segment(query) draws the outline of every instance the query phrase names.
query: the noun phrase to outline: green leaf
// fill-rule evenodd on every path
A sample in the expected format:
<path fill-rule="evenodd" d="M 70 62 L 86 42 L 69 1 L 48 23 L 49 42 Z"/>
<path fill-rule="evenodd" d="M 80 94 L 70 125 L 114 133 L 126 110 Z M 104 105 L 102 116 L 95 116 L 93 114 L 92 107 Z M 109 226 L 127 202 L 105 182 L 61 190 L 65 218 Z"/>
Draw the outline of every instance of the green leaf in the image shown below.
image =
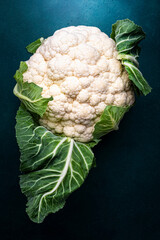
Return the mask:
<path fill-rule="evenodd" d="M 18 109 L 16 120 L 17 121 L 16 128 L 16 135 L 21 154 L 21 170 L 23 173 L 20 177 L 20 184 L 22 192 L 28 197 L 27 212 L 31 220 L 38 223 L 42 222 L 48 214 L 56 212 L 64 206 L 66 198 L 74 191 L 82 185 L 90 169 L 93 165 L 94 155 L 89 146 L 83 143 L 77 142 L 70 138 L 56 136 L 45 128 L 41 126 L 37 126 L 30 113 L 26 109 L 23 105 Z"/>
<path fill-rule="evenodd" d="M 90 142 L 85 143 L 91 148 L 92 148 L 98 144 L 101 140 L 102 139 L 94 139 Z"/>
<path fill-rule="evenodd" d="M 124 107 L 110 106 L 106 106 L 106 107 L 99 120 L 96 124 L 94 129 L 93 136 L 96 140 L 97 139 L 105 135 L 114 130 L 118 130 L 118 127 L 119 123 L 123 117 L 126 112 L 130 109 L 130 105 L 129 107 Z"/>
<path fill-rule="evenodd" d="M 29 44 L 26 48 L 29 53 L 34 54 L 39 47 L 40 47 L 44 40 L 44 38 L 40 38 L 35 41 Z"/>
<path fill-rule="evenodd" d="M 125 52 L 129 52 L 134 48 L 135 48 L 140 41 L 145 38 L 145 34 L 140 26 L 137 25 L 132 21 L 128 19 L 123 19 L 125 20 L 119 20 L 114 24 L 112 26 L 112 30 L 111 37 L 116 43 L 116 47 L 119 53 Z"/>
<path fill-rule="evenodd" d="M 139 96 L 143 95 L 143 94 L 136 85 L 133 84 L 133 88 L 136 95 Z"/>
<path fill-rule="evenodd" d="M 146 95 L 151 92 L 151 87 L 150 87 L 140 71 L 133 63 L 129 61 L 123 60 L 122 63 L 125 67 L 125 68 L 128 73 L 128 75 L 129 79 L 133 81 L 133 82 L 140 91 L 145 95 Z"/>
<path fill-rule="evenodd" d="M 121 60 L 125 68 L 128 73 L 129 78 L 135 85 L 140 91 L 142 94 L 146 95 L 151 92 L 151 88 L 147 82 L 138 68 L 139 66 L 138 59 L 140 51 L 140 47 L 138 45 L 141 40 L 145 38 L 145 34 L 140 26 L 137 25 L 133 22 L 128 19 L 123 19 L 125 20 L 119 20 L 114 24 L 112 26 L 112 30 L 111 37 L 116 43 L 116 47 L 118 51 L 118 55 L 117 59 Z"/>
<path fill-rule="evenodd" d="M 21 101 L 26 107 L 28 110 L 41 116 L 45 113 L 47 106 L 48 102 L 54 99 L 52 97 L 48 98 L 44 98 L 41 96 L 42 88 L 33 83 L 23 82 L 23 74 L 27 69 L 28 67 L 26 63 L 21 61 L 19 70 L 17 70 L 15 75 L 14 76 L 14 77 L 17 82 L 16 86 L 14 88 L 13 92 Z"/>
<path fill-rule="evenodd" d="M 18 84 L 19 82 L 19 84 L 23 83 L 23 73 L 27 71 L 28 67 L 26 63 L 26 62 L 21 61 L 20 63 L 20 67 L 19 68 L 16 72 L 14 76 L 14 77 Z"/>
<path fill-rule="evenodd" d="M 134 63 L 136 67 L 139 67 L 139 63 L 138 61 L 140 50 L 140 49 L 137 45 L 137 47 L 131 50 L 130 53 L 126 54 L 128 53 L 119 53 L 117 59 L 120 60 L 127 60 Z"/>

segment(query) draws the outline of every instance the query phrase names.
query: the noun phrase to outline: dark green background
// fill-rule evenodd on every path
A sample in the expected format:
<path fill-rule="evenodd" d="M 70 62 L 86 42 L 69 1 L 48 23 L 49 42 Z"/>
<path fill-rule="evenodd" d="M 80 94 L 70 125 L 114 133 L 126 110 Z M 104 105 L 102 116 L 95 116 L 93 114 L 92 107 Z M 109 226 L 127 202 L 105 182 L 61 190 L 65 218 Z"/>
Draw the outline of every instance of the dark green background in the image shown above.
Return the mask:
<path fill-rule="evenodd" d="M 146 1 L 142 0 L 137 1 L 123 0 L 74 0 L 31 0 L 0 0 L 0 61 L 1 85 L 0 98 L 1 102 L 0 145 L 0 191 L 1 239 L 6 240 L 46 240 L 50 239 L 61 240 L 65 239 L 84 240 L 154 240 L 160 240 L 160 140 L 159 120 L 160 114 L 160 60 L 160 34 L 159 30 L 160 14 L 159 0 Z M 91 171 L 84 185 L 69 198 L 64 209 L 47 217 L 43 224 L 38 225 L 31 222 L 25 212 L 26 198 L 21 194 L 18 183 L 19 167 L 19 151 L 16 143 L 14 125 L 15 127 L 15 115 L 20 102 L 11 94 L 16 81 L 12 77 L 18 67 L 20 60 L 26 60 L 30 56 L 25 50 L 25 45 L 42 36 L 47 37 L 52 35 L 54 31 L 60 28 L 72 25 L 91 25 L 96 26 L 109 35 L 111 31 L 111 24 L 122 18 L 129 18 L 142 26 L 147 35 L 146 40 L 141 43 L 142 49 L 140 60 L 140 67 L 144 75 L 154 89 L 148 96 L 137 99 L 136 105 L 125 117 L 120 126 L 120 130 L 107 135 L 94 151 L 97 159 L 97 167 Z"/>

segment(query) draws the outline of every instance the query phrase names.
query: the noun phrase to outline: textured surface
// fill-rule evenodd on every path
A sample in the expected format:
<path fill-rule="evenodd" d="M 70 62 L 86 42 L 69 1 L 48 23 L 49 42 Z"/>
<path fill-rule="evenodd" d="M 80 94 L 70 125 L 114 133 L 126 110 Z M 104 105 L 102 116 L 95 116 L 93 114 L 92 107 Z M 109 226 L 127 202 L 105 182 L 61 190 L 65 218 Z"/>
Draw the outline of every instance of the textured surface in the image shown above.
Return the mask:
<path fill-rule="evenodd" d="M 25 82 L 33 82 L 43 88 L 42 95 L 44 97 L 53 97 L 53 100 L 48 103 L 48 107 L 44 115 L 40 120 L 40 124 L 55 133 L 65 134 L 65 136 L 72 137 L 81 142 L 89 142 L 93 137 L 94 125 L 99 119 L 104 110 L 107 105 L 123 106 L 131 106 L 134 102 L 134 94 L 131 86 L 131 82 L 128 78 L 128 74 L 117 59 L 117 54 L 115 42 L 105 34 L 95 27 L 82 26 L 63 28 L 57 31 L 51 36 L 47 38 L 37 50 L 35 54 L 31 56 L 27 63 L 28 67 L 27 71 L 22 75 Z"/>
<path fill-rule="evenodd" d="M 159 94 L 160 90 L 159 45 L 160 34 L 159 29 L 160 13 L 159 0 L 145 1 L 141 0 L 137 1 L 119 0 L 115 1 L 107 0 L 69 1 L 41 0 L 26 1 L 20 0 L 6 0 L 0 2 L 0 16 L 1 54 L 0 58 L 1 78 L 1 135 L 0 167 L 1 185 L 1 237 L 5 240 L 44 240 L 52 239 L 61 240 L 65 239 L 88 240 L 102 240 L 106 239 L 113 240 L 160 240 L 160 234 L 159 226 L 160 220 L 160 163 L 159 159 L 160 153 L 159 147 L 160 143 L 159 119 L 160 115 L 160 101 Z M 121 18 L 129 18 L 142 26 L 147 35 L 146 40 L 141 44 L 142 48 L 140 59 L 141 70 L 153 89 L 151 94 L 137 100 L 135 107 L 131 109 L 122 123 L 119 131 L 110 133 L 94 150 L 97 160 L 97 168 L 92 170 L 83 186 L 71 196 L 65 208 L 57 214 L 49 216 L 42 225 L 36 225 L 29 220 L 24 210 L 24 206 L 26 201 L 25 197 L 21 194 L 18 181 L 19 156 L 18 147 L 16 143 L 14 130 L 15 122 L 15 115 L 19 105 L 19 100 L 11 93 L 16 81 L 12 77 L 18 67 L 21 60 L 26 60 L 30 57 L 25 50 L 25 46 L 40 36 L 48 37 L 57 29 L 71 25 L 77 25 L 82 24 L 96 26 L 109 35 L 111 29 L 111 24 Z"/>

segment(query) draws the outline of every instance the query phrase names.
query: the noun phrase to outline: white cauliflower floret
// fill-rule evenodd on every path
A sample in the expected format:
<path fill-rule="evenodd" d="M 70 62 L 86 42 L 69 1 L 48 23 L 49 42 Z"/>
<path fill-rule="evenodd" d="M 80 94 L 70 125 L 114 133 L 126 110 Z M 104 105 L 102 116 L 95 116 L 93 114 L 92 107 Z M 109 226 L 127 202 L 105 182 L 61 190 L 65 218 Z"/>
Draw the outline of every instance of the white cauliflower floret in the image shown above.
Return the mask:
<path fill-rule="evenodd" d="M 104 110 L 107 105 L 123 106 L 132 105 L 134 101 L 134 95 L 130 81 L 128 78 L 128 74 L 117 59 L 117 52 L 115 42 L 104 33 L 102 33 L 97 27 L 78 26 L 78 27 L 71 26 L 57 31 L 51 37 L 47 38 L 37 50 L 35 54 L 27 61 L 28 69 L 23 75 L 24 81 L 33 82 L 43 88 L 42 95 L 44 97 L 48 97 L 53 96 L 53 100 L 49 101 L 46 113 L 40 119 L 40 124 L 44 126 L 54 133 L 61 134 L 74 138 L 79 141 L 86 142 L 92 140 L 93 136 L 94 126 L 99 119 Z"/>
<path fill-rule="evenodd" d="M 79 83 L 78 79 L 75 77 L 70 77 L 66 78 L 64 82 L 61 85 L 62 92 L 67 95 L 73 98 L 75 98 L 80 91 L 81 89 L 81 85 Z"/>

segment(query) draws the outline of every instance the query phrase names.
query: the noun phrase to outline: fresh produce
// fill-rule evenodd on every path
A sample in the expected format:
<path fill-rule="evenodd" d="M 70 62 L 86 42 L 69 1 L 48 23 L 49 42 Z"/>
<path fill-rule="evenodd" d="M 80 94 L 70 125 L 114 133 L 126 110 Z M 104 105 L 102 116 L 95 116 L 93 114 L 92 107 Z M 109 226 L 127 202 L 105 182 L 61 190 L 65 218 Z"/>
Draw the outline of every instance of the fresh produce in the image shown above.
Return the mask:
<path fill-rule="evenodd" d="M 27 46 L 27 51 L 33 54 L 28 61 L 22 62 L 14 77 L 17 83 L 14 89 L 14 93 L 21 101 L 21 105 L 17 113 L 16 120 L 16 135 L 21 154 L 20 161 L 20 169 L 22 173 L 20 177 L 20 185 L 22 192 L 28 197 L 27 208 L 27 212 L 31 220 L 38 223 L 42 222 L 49 213 L 54 213 L 63 207 L 68 196 L 83 183 L 91 168 L 95 163 L 95 158 L 92 149 L 100 140 L 101 137 L 113 130 L 117 130 L 120 121 L 133 104 L 135 99 L 134 93 L 146 95 L 152 90 L 146 81 L 139 69 L 138 59 L 140 49 L 138 44 L 146 36 L 141 28 L 128 19 L 115 22 L 112 27 L 111 39 L 95 27 L 80 26 L 76 27 L 72 26 L 58 30 L 50 37 L 46 39 L 41 38 Z"/>

